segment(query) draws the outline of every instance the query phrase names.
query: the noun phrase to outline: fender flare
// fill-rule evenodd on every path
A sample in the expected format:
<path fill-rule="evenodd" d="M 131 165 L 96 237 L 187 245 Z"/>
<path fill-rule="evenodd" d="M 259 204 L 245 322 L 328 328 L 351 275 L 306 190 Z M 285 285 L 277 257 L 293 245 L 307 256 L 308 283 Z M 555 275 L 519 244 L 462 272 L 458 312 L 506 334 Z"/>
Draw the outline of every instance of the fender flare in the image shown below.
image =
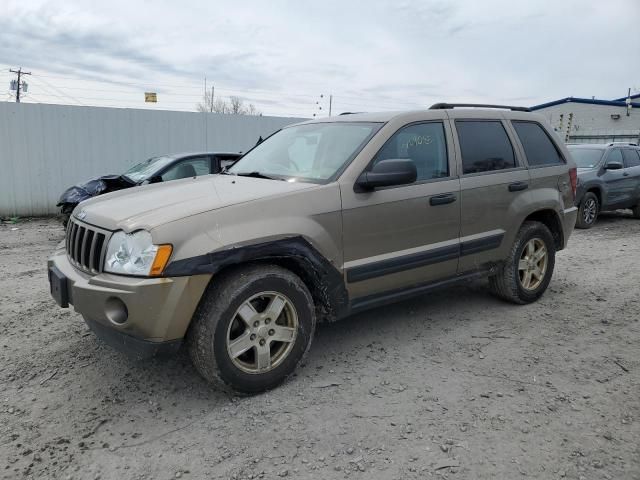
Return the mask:
<path fill-rule="evenodd" d="M 299 275 L 311 290 L 315 300 L 319 301 L 323 316 L 331 320 L 339 318 L 346 314 L 349 308 L 349 298 L 342 273 L 302 236 L 295 236 L 272 241 L 240 246 L 236 246 L 193 257 L 170 262 L 163 272 L 164 277 L 188 276 L 202 274 L 210 274 L 215 275 L 225 268 L 258 261 L 273 261 L 273 263 L 293 263 L 297 267 L 294 272 Z"/>

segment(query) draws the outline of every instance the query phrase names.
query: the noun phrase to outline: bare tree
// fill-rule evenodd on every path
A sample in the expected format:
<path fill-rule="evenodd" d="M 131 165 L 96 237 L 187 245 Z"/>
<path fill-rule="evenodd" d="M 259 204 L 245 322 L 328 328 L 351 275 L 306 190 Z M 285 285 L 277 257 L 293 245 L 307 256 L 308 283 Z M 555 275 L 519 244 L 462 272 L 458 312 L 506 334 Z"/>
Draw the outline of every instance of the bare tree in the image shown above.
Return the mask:
<path fill-rule="evenodd" d="M 261 112 L 252 104 L 245 105 L 244 101 L 240 97 L 234 96 L 229 97 L 228 102 L 219 97 L 214 99 L 211 93 L 206 92 L 202 102 L 198 103 L 196 107 L 199 112 L 211 112 L 227 114 L 246 115 L 260 116 Z"/>
<path fill-rule="evenodd" d="M 204 97 L 202 102 L 198 103 L 196 107 L 198 112 L 213 112 L 214 102 L 213 96 L 213 92 L 205 91 Z"/>
<path fill-rule="evenodd" d="M 243 100 L 236 96 L 231 96 L 229 99 L 230 113 L 235 114 L 243 114 Z"/>

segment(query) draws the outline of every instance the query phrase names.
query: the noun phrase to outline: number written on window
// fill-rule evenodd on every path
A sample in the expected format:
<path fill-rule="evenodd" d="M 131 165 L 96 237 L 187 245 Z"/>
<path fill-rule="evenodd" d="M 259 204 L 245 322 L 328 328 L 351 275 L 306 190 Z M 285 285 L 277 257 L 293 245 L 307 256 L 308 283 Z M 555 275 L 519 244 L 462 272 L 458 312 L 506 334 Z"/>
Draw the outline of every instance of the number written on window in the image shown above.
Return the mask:
<path fill-rule="evenodd" d="M 410 159 L 415 163 L 417 171 L 417 181 L 425 181 L 449 176 L 449 172 L 446 142 L 443 124 L 439 122 L 409 125 L 396 132 L 385 144 L 376 156 L 374 163 L 388 159 Z"/>

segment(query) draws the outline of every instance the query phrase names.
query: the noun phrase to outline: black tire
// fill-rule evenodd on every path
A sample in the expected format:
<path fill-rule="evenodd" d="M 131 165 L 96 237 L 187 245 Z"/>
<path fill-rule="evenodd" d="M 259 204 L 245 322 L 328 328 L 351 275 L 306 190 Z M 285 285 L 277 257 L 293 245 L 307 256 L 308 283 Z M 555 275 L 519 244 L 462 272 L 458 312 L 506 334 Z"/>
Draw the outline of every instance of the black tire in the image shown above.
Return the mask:
<path fill-rule="evenodd" d="M 640 219 L 640 205 L 638 205 L 632 208 L 633 217 L 637 219 Z"/>
<path fill-rule="evenodd" d="M 554 239 L 550 231 L 544 224 L 537 222 L 525 222 L 519 231 L 505 263 L 496 274 L 489 277 L 489 286 L 493 294 L 505 300 L 519 304 L 525 304 L 533 302 L 540 298 L 547 288 L 552 277 L 555 261 L 555 255 L 556 251 Z M 520 276 L 519 265 L 523 252 L 529 241 L 537 239 L 543 242 L 547 253 L 547 260 L 546 269 L 538 286 L 534 289 L 524 289 Z"/>
<path fill-rule="evenodd" d="M 314 304 L 311 294 L 300 278 L 286 269 L 273 265 L 250 265 L 215 277 L 207 289 L 195 313 L 187 335 L 187 344 L 190 355 L 197 370 L 205 379 L 226 390 L 230 389 L 247 394 L 254 394 L 274 388 L 292 374 L 307 352 L 312 342 L 316 321 Z M 240 306 L 254 296 L 263 292 L 274 292 L 285 296 L 293 307 L 297 318 L 297 333 L 288 352 L 277 365 L 265 373 L 248 373 L 235 364 L 227 348 L 227 341 L 232 322 L 238 322 L 239 317 L 235 315 Z M 246 351 L 257 356 L 257 347 Z"/>
<path fill-rule="evenodd" d="M 600 206 L 598 198 L 593 192 L 587 192 L 583 197 L 580 203 L 576 225 L 577 228 L 584 229 L 589 229 L 595 224 L 600 210 Z"/>

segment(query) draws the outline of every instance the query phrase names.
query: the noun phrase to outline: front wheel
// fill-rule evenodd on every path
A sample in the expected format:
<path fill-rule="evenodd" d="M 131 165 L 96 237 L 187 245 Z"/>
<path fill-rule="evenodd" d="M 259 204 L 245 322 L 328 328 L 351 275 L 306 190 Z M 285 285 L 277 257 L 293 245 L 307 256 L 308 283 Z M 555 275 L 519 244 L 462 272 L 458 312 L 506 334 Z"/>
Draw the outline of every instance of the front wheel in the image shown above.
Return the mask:
<path fill-rule="evenodd" d="M 193 363 L 202 376 L 213 383 L 244 393 L 253 394 L 273 388 L 286 379 L 295 369 L 307 351 L 311 343 L 315 327 L 315 311 L 312 297 L 302 280 L 290 271 L 274 265 L 253 265 L 213 278 L 196 312 L 187 336 L 187 343 Z"/>
<path fill-rule="evenodd" d="M 519 230 L 510 253 L 503 266 L 497 274 L 489 277 L 490 290 L 496 295 L 511 302 L 521 304 L 531 303 L 541 297 L 547 288 L 553 273 L 556 249 L 552 234 L 544 224 L 537 222 L 525 222 Z"/>
<path fill-rule="evenodd" d="M 599 204 L 598 197 L 592 192 L 587 192 L 580 203 L 576 225 L 577 228 L 585 229 L 589 229 L 595 224 L 599 211 L 600 206 Z"/>

